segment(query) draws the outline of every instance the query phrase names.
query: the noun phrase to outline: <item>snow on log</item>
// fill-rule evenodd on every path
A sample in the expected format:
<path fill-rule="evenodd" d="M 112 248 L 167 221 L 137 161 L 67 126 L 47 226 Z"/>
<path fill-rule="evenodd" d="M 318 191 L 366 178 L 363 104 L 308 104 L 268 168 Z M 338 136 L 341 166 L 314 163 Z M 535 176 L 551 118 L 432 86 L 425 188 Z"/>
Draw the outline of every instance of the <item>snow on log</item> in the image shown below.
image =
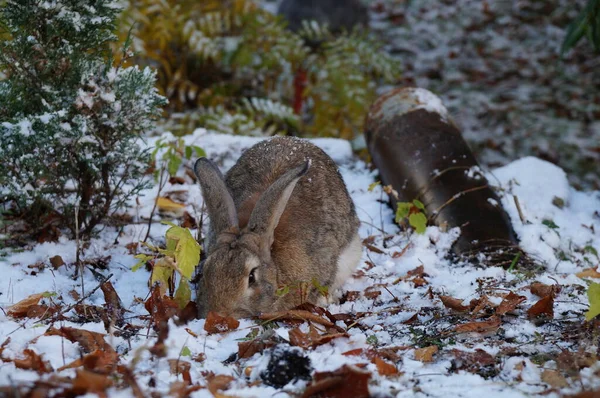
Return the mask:
<path fill-rule="evenodd" d="M 492 255 L 485 257 L 495 265 L 512 266 L 521 255 L 517 240 L 509 219 L 499 199 L 480 170 L 477 161 L 439 98 L 427 90 L 416 88 L 401 88 L 392 91 L 380 97 L 371 107 L 367 119 L 365 137 L 373 162 L 379 170 L 382 182 L 398 191 L 399 199 L 391 198 L 395 209 L 397 202 L 410 202 L 418 198 L 425 206 L 429 224 L 447 228 L 461 227 L 461 235 L 453 246 L 453 253 L 481 260 L 481 253 Z"/>

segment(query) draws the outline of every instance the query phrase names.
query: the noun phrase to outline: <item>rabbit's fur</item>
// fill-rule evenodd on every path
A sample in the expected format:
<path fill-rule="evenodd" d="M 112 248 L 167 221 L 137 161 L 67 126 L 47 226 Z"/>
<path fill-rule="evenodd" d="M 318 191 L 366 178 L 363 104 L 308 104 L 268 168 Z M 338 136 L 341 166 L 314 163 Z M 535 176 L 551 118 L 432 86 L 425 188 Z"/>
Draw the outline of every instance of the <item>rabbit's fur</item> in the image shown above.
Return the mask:
<path fill-rule="evenodd" d="M 198 305 L 200 316 L 205 316 L 209 310 L 236 317 L 254 316 L 260 313 L 288 309 L 300 304 L 304 301 L 317 302 L 321 295 L 316 286 L 328 287 L 330 294 L 354 271 L 360 259 L 361 245 L 357 232 L 359 223 L 352 200 L 333 160 L 319 148 L 307 141 L 290 137 L 276 137 L 256 144 L 245 152 L 224 178 L 215 165 L 204 157 L 196 161 L 195 172 L 200 183 L 210 220 L 207 250 L 208 256 L 202 268 L 202 275 L 198 288 Z"/>

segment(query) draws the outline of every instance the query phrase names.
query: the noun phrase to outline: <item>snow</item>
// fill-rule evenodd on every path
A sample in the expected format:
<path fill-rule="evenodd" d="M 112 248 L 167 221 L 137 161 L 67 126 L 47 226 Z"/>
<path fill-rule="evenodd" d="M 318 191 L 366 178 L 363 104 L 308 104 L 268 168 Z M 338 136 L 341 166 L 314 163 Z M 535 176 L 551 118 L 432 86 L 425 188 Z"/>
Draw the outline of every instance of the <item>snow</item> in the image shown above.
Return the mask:
<path fill-rule="evenodd" d="M 558 347 L 567 349 L 576 343 L 559 340 L 552 325 L 536 326 L 522 314 L 503 319 L 503 336 L 456 335 L 428 364 L 415 360 L 414 350 L 421 339 L 452 328 L 450 310 L 444 308 L 437 296 L 443 294 L 463 300 L 464 305 L 486 291 L 491 302 L 499 303 L 508 289 L 526 297 L 520 308 L 530 308 L 538 299 L 526 287 L 534 280 L 526 275 L 496 267 L 483 268 L 450 260 L 447 255 L 460 232 L 458 228 L 444 232 L 436 227 L 428 227 L 424 235 L 402 232 L 393 221 L 393 212 L 384 202 L 387 198 L 380 185 L 368 190 L 378 173 L 354 156 L 348 141 L 333 139 L 313 139 L 315 143 L 335 160 L 351 194 L 362 222 L 359 233 L 362 239 L 370 238 L 380 253 L 364 247 L 359 272 L 344 285 L 343 291 L 362 291 L 378 284 L 387 284 L 375 300 L 361 296 L 354 301 L 334 302 L 327 307 L 331 313 L 366 314 L 359 322 L 367 328 L 352 327 L 348 331 L 349 337 L 336 339 L 307 352 L 315 372 L 333 371 L 345 364 L 368 364 L 364 356 L 347 356 L 342 353 L 358 348 L 407 346 L 396 364 L 401 374 L 391 377 L 379 376 L 375 365 L 369 363 L 366 368 L 372 375 L 370 390 L 373 395 L 406 397 L 417 395 L 474 397 L 529 396 L 549 389 L 541 380 L 542 368 L 528 358 L 529 353 L 550 353 Z M 534 279 L 548 284 L 560 283 L 564 289 L 556 297 L 554 322 L 582 321 L 586 309 L 585 282 L 573 274 L 598 264 L 598 258 L 582 249 L 587 246 L 600 249 L 600 215 L 600 192 L 579 192 L 569 186 L 566 174 L 559 168 L 540 159 L 527 157 L 486 173 L 489 182 L 497 188 L 524 250 L 544 267 Z M 171 383 L 182 378 L 170 373 L 167 360 L 179 358 L 185 346 L 195 355 L 202 353 L 207 357 L 203 362 L 190 361 L 192 381 L 205 385 L 205 371 L 234 376 L 237 380 L 226 393 L 233 396 L 292 396 L 303 391 L 306 381 L 288 385 L 283 392 L 267 385 L 247 386 L 244 369 L 251 366 L 250 381 L 259 380 L 260 370 L 265 368 L 268 356 L 259 354 L 229 365 L 223 362 L 237 351 L 238 344 L 256 325 L 255 321 L 244 318 L 236 331 L 208 336 L 201 319 L 180 327 L 170 323 L 166 358 L 153 358 L 148 351 L 157 338 L 146 322 L 134 317 L 147 314 L 142 303 L 148 295 L 148 272 L 143 269 L 133 272 L 129 269 L 137 262 L 124 246 L 139 241 L 146 232 L 145 221 L 126 226 L 121 232 L 107 225 L 85 251 L 83 260 L 110 256 L 110 270 L 98 270 L 104 275 L 113 274 L 111 280 L 134 324 L 144 328 L 129 340 L 115 335 L 105 337 L 126 364 L 133 369 L 143 390 L 166 394 Z M 74 266 L 40 269 L 28 266 L 38 263 L 48 264 L 49 258 L 59 254 L 68 265 L 75 261 L 76 243 L 63 237 L 58 242 L 37 244 L 20 250 L 9 251 L 0 261 L 0 337 L 0 344 L 10 338 L 2 357 L 18 358 L 27 347 L 41 354 L 55 369 L 81 357 L 80 346 L 57 336 L 44 336 L 47 326 L 34 319 L 15 321 L 5 314 L 8 307 L 32 294 L 47 291 L 57 295 L 45 299 L 68 305 L 75 301 L 69 293 L 72 289 L 81 293 L 81 279 L 73 279 Z M 186 145 L 198 145 L 225 171 L 232 166 L 243 151 L 262 138 L 224 135 L 198 128 L 192 135 L 182 137 Z M 452 348 L 470 352 L 478 347 L 495 356 L 508 348 L 518 350 L 514 356 L 506 357 L 498 365 L 499 375 L 488 378 L 462 370 L 452 370 Z M 17 369 L 12 362 L 0 362 L 0 386 L 38 380 L 36 372 Z M 199 187 L 189 182 L 184 185 L 167 184 L 163 191 L 187 190 L 186 210 L 193 215 L 198 215 L 203 204 Z M 155 187 L 144 192 L 129 210 L 135 220 L 147 220 L 157 191 Z M 595 367 L 583 371 L 580 384 L 573 381 L 563 392 L 600 387 Z M 426 286 L 417 286 L 409 279 L 397 280 L 420 265 L 424 267 Z M 101 323 L 77 324 L 67 320 L 58 325 L 107 333 Z M 155 222 L 152 227 L 151 242 L 159 244 L 167 226 Z M 87 269 L 83 276 L 85 290 L 89 291 L 99 283 Z M 93 305 L 104 305 L 103 293 L 96 291 L 86 302 Z M 289 339 L 289 327 L 280 322 L 274 332 L 283 339 Z M 131 397 L 131 390 L 113 390 L 110 396 Z M 404 323 L 416 313 L 419 321 L 414 327 Z M 211 396 L 206 389 L 194 393 L 194 397 Z M 60 375 L 73 377 L 74 370 L 62 370 Z M 148 138 L 147 146 L 151 146 L 162 137 Z M 556 205 L 555 196 L 565 201 L 562 208 Z M 524 223 L 515 204 L 515 196 L 519 201 Z M 551 220 L 558 228 L 550 228 L 546 220 Z M 149 387 L 152 374 L 156 387 Z M 535 338 L 540 334 L 548 340 Z M 308 331 L 305 323 L 300 330 Z M 339 320 L 338 326 L 347 327 Z"/>

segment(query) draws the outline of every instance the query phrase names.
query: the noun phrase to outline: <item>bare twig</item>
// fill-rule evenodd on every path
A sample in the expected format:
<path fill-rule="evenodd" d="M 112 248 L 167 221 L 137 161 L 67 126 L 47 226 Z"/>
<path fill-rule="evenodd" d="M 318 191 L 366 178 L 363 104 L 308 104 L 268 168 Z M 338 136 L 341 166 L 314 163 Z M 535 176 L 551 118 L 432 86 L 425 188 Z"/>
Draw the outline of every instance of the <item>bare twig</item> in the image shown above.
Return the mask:
<path fill-rule="evenodd" d="M 522 211 L 518 197 L 515 195 L 513 195 L 513 199 L 518 212 L 519 217 L 522 223 L 525 224 L 526 222 L 526 220 L 522 212 Z"/>
<path fill-rule="evenodd" d="M 113 276 L 112 272 L 105 278 L 93 289 L 84 296 L 77 301 L 61 311 L 50 318 L 43 318 L 34 323 L 37 323 L 35 324 L 44 322 L 49 323 L 57 321 L 60 317 L 81 303 L 88 298 Z"/>
<path fill-rule="evenodd" d="M 158 186 L 158 190 L 150 216 L 148 222 L 148 227 L 147 232 L 143 241 L 145 243 L 149 237 L 151 229 L 153 218 L 153 216 L 156 210 L 157 205 L 160 195 L 160 193 L 166 184 L 166 179 L 164 179 L 164 175 L 165 169 L 163 166 L 160 173 Z"/>

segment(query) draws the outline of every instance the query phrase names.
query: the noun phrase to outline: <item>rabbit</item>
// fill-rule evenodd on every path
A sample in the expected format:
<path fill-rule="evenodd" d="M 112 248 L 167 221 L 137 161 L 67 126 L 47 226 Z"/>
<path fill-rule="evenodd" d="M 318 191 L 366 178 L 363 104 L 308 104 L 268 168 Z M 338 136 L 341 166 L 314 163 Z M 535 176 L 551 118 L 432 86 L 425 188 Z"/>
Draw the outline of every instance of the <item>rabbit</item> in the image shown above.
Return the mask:
<path fill-rule="evenodd" d="M 324 287 L 333 292 L 342 285 L 357 267 L 362 253 L 362 244 L 358 234 L 359 220 L 352 200 L 334 161 L 322 150 L 308 141 L 292 137 L 275 137 L 258 143 L 245 151 L 234 166 L 223 176 L 215 164 L 206 158 L 199 158 L 193 167 L 200 185 L 210 221 L 206 245 L 207 257 L 202 267 L 197 293 L 199 317 L 205 317 L 209 311 L 238 318 L 251 317 L 262 313 L 289 309 L 308 301 L 316 304 L 321 302 Z"/>

